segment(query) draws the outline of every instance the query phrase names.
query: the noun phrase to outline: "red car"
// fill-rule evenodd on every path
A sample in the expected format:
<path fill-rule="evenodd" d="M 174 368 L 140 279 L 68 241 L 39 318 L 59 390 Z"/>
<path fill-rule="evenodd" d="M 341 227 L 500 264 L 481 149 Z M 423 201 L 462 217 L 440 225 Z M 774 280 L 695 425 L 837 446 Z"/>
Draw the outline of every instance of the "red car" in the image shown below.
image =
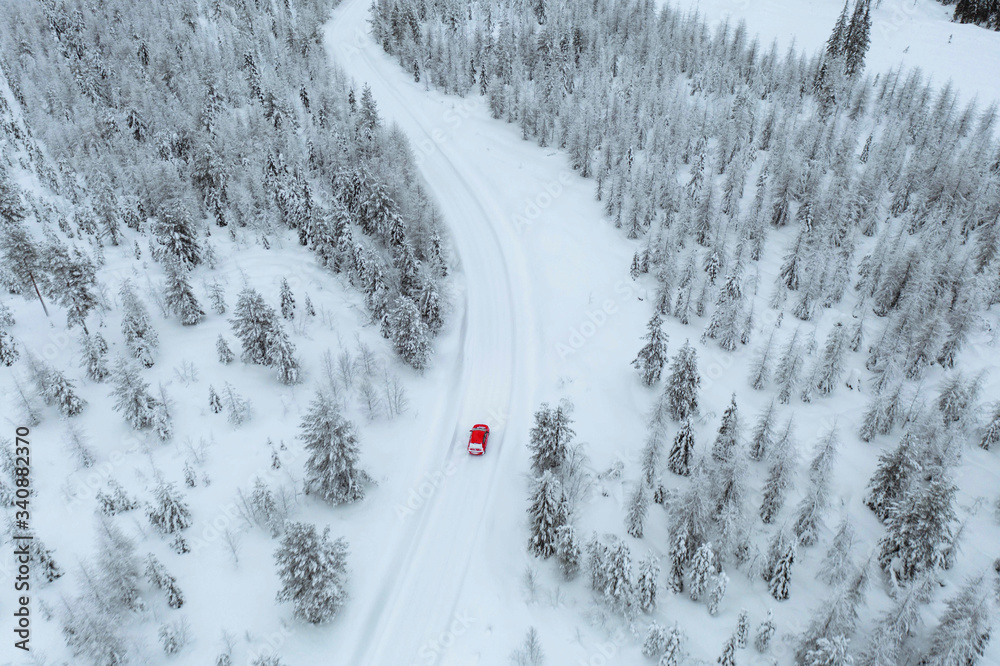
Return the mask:
<path fill-rule="evenodd" d="M 485 453 L 490 431 L 488 426 L 484 424 L 475 424 L 470 432 L 470 437 L 468 445 L 468 452 L 473 455 L 481 455 Z"/>

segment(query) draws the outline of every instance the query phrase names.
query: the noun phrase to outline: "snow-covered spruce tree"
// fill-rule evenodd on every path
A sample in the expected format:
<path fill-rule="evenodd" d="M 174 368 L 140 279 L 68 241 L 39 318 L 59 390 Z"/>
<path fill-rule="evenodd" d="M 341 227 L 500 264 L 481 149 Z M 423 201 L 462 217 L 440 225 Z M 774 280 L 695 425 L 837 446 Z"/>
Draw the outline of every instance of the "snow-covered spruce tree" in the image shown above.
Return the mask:
<path fill-rule="evenodd" d="M 956 372 L 944 381 L 937 401 L 937 405 L 945 425 L 957 424 L 961 427 L 965 424 L 970 414 L 974 411 L 982 381 L 982 376 L 966 379 L 961 372 Z"/>
<path fill-rule="evenodd" d="M 681 648 L 683 636 L 678 624 L 676 622 L 667 632 L 665 644 L 657 666 L 678 666 L 681 658 Z"/>
<path fill-rule="evenodd" d="M 856 666 L 880 666 L 899 663 L 901 649 L 905 640 L 916 632 L 917 627 L 921 624 L 921 607 L 929 601 L 933 588 L 938 585 L 931 575 L 923 575 L 899 591 L 892 607 L 880 616 L 876 622 L 865 647 L 856 659 Z"/>
<path fill-rule="evenodd" d="M 252 408 L 250 401 L 237 393 L 232 385 L 226 382 L 222 392 L 221 400 L 228 412 L 227 419 L 234 427 L 238 427 L 242 425 L 250 419 Z"/>
<path fill-rule="evenodd" d="M 47 548 L 42 540 L 35 534 L 28 546 L 30 556 L 37 569 L 37 577 L 46 583 L 50 583 L 63 576 L 64 572 L 58 565 L 54 559 L 53 550 Z"/>
<path fill-rule="evenodd" d="M 725 571 L 720 571 L 716 577 L 708 603 L 708 610 L 710 615 L 714 616 L 718 614 L 719 607 L 726 594 L 729 578 Z"/>
<path fill-rule="evenodd" d="M 823 560 L 823 564 L 820 569 L 819 577 L 830 586 L 838 585 L 846 579 L 854 568 L 854 563 L 851 551 L 855 542 L 855 531 L 848 515 L 845 515 L 841 521 Z"/>
<path fill-rule="evenodd" d="M 670 507 L 670 520 L 668 553 L 670 558 L 670 569 L 667 576 L 667 586 L 673 593 L 681 593 L 684 588 L 684 572 L 699 547 L 705 543 L 710 525 L 708 475 L 701 463 L 694 470 L 692 482 L 688 488 Z"/>
<path fill-rule="evenodd" d="M 718 657 L 717 662 L 721 666 L 736 666 L 736 635 L 731 635 L 727 640 L 720 656 Z"/>
<path fill-rule="evenodd" d="M 217 339 L 216 344 L 216 349 L 220 363 L 225 364 L 231 363 L 235 358 L 235 357 L 225 338 L 220 334 Z"/>
<path fill-rule="evenodd" d="M 635 610 L 635 584 L 632 578 L 632 562 L 630 550 L 625 542 L 616 538 L 609 547 L 606 562 L 605 584 L 603 590 L 603 597 L 610 607 L 627 617 L 632 617 Z"/>
<path fill-rule="evenodd" d="M 937 568 L 943 564 L 943 549 L 954 541 L 952 524 L 956 518 L 954 503 L 956 488 L 947 470 L 939 469 L 931 472 L 927 481 L 912 484 L 896 503 L 891 505 L 886 522 L 886 533 L 879 541 L 878 563 L 897 580 L 907 583 L 923 572 Z"/>
<path fill-rule="evenodd" d="M 818 651 L 822 652 L 824 641 L 831 641 L 839 636 L 850 637 L 854 632 L 857 624 L 859 607 L 864 604 L 870 581 L 869 574 L 869 566 L 867 562 L 859 567 L 848 581 L 840 587 L 832 598 L 827 600 L 819 606 L 802 638 L 796 653 L 796 663 L 818 663 L 810 661 L 810 654 Z"/>
<path fill-rule="evenodd" d="M 189 267 L 197 266 L 201 261 L 201 250 L 199 246 L 191 209 L 188 201 L 172 192 L 168 192 L 165 200 L 158 202 L 153 230 L 159 245 L 157 254 L 165 263 L 176 262 Z"/>
<path fill-rule="evenodd" d="M 989 421 L 984 431 L 983 437 L 980 441 L 980 446 L 985 450 L 989 450 L 997 444 L 1000 440 L 1000 402 L 993 407 L 993 411 Z"/>
<path fill-rule="evenodd" d="M 692 558 L 689 591 L 689 595 L 692 601 L 698 601 L 707 588 L 710 581 L 717 571 L 714 553 L 710 542 L 704 542 L 697 550 Z"/>
<path fill-rule="evenodd" d="M 629 535 L 635 538 L 642 538 L 643 534 L 643 529 L 648 509 L 649 500 L 648 491 L 645 485 L 640 481 L 636 486 L 630 500 L 625 522 L 627 531 Z"/>
<path fill-rule="evenodd" d="M 159 403 L 148 393 L 149 386 L 141 377 L 139 369 L 130 360 L 119 356 L 111 376 L 114 387 L 111 395 L 115 400 L 114 409 L 120 412 L 133 429 L 138 430 L 147 428 L 153 425 Z"/>
<path fill-rule="evenodd" d="M 716 307 L 704 334 L 706 338 L 717 339 L 721 348 L 727 351 L 734 351 L 740 341 L 740 333 L 744 318 L 745 302 L 746 298 L 743 292 L 743 260 L 740 256 L 733 261 L 733 267 L 727 275 L 716 302 Z"/>
<path fill-rule="evenodd" d="M 829 638 L 825 637 L 818 639 L 813 647 L 806 652 L 798 662 L 804 666 L 853 666 L 854 661 L 849 651 L 850 639 L 842 634 L 838 634 Z"/>
<path fill-rule="evenodd" d="M 567 580 L 573 579 L 579 571 L 582 558 L 582 549 L 576 534 L 575 530 L 571 524 L 565 524 L 556 531 L 556 556 L 559 562 L 561 571 Z"/>
<path fill-rule="evenodd" d="M 638 577 L 636 583 L 636 593 L 638 606 L 644 612 L 652 612 L 656 607 L 658 594 L 660 567 L 659 561 L 655 554 L 650 551 L 638 564 Z"/>
<path fill-rule="evenodd" d="M 18 359 L 20 354 L 16 344 L 8 329 L 15 324 L 14 319 L 9 309 L 6 305 L 0 302 L 0 363 L 7 367 L 12 366 Z"/>
<path fill-rule="evenodd" d="M 282 384 L 289 385 L 299 383 L 299 363 L 295 355 L 295 348 L 283 328 L 278 325 L 272 331 L 268 342 L 267 355 L 271 365 L 277 368 L 277 378 Z"/>
<path fill-rule="evenodd" d="M 389 313 L 387 323 L 390 338 L 396 351 L 404 362 L 418 370 L 423 369 L 429 361 L 431 352 L 429 332 L 415 303 L 406 296 L 401 295 L 396 298 L 392 308 Z"/>
<path fill-rule="evenodd" d="M 189 507 L 171 483 L 159 482 L 154 495 L 154 502 L 148 506 L 146 512 L 151 524 L 162 534 L 174 534 L 183 530 L 190 526 L 192 520 Z"/>
<path fill-rule="evenodd" d="M 694 445 L 694 437 L 690 418 L 686 417 L 681 427 L 678 431 L 674 439 L 673 444 L 668 457 L 668 469 L 672 472 L 681 476 L 689 476 L 691 461 Z"/>
<path fill-rule="evenodd" d="M 666 646 L 667 640 L 667 631 L 655 621 L 652 621 L 648 627 L 642 647 L 642 654 L 648 658 L 657 658 L 662 654 Z"/>
<path fill-rule="evenodd" d="M 126 280 L 122 284 L 118 294 L 122 305 L 122 332 L 127 346 L 132 356 L 141 362 L 144 367 L 151 367 L 154 363 L 153 354 L 158 346 L 158 335 L 149 320 L 149 315 L 145 306 L 134 291 L 130 281 Z"/>
<path fill-rule="evenodd" d="M 737 627 L 735 633 L 737 640 L 737 649 L 744 649 L 747 647 L 749 636 L 749 612 L 745 609 L 741 609 L 738 619 Z"/>
<path fill-rule="evenodd" d="M 844 39 L 843 47 L 844 59 L 844 72 L 847 77 L 854 77 L 859 75 L 864 66 L 864 59 L 870 45 L 870 31 L 871 27 L 870 0 L 857 0 Z"/>
<path fill-rule="evenodd" d="M 106 516 L 111 516 L 137 509 L 140 505 L 138 500 L 128 496 L 125 491 L 118 482 L 113 479 L 109 479 L 108 483 L 110 492 L 98 491 L 96 498 L 99 510 Z"/>
<path fill-rule="evenodd" d="M 751 460 L 760 461 L 764 459 L 769 453 L 773 445 L 774 432 L 773 434 L 775 412 L 773 400 L 764 411 L 759 416 L 751 438 L 749 451 L 748 453 Z"/>
<path fill-rule="evenodd" d="M 282 317 L 288 320 L 294 319 L 295 300 L 286 278 L 282 278 L 280 290 L 280 308 Z"/>
<path fill-rule="evenodd" d="M 225 298 L 225 288 L 218 281 L 214 281 L 207 286 L 208 297 L 213 309 L 216 314 L 222 315 L 226 313 L 227 309 Z"/>
<path fill-rule="evenodd" d="M 717 533 L 717 552 L 723 558 L 734 556 L 741 565 L 745 560 L 748 537 L 749 520 L 746 515 L 747 504 L 746 500 L 747 494 L 746 482 L 747 472 L 747 464 L 745 456 L 737 449 L 729 460 L 718 465 L 711 476 L 712 480 L 712 498 L 714 502 L 714 509 L 712 515 Z"/>
<path fill-rule="evenodd" d="M 768 609 L 767 617 L 758 626 L 755 636 L 754 643 L 755 649 L 761 653 L 766 652 L 776 629 L 773 619 L 773 613 L 771 609 Z"/>
<path fill-rule="evenodd" d="M 794 447 L 791 437 L 792 422 L 790 418 L 785 427 L 783 434 L 768 456 L 769 464 L 768 476 L 763 491 L 763 496 L 759 514 L 764 524 L 770 524 L 776 515 L 783 507 L 787 493 L 793 482 L 793 476 L 795 468 Z"/>
<path fill-rule="evenodd" d="M 823 513 L 826 509 L 829 501 L 829 484 L 835 455 L 839 444 L 836 430 L 832 429 L 817 445 L 816 453 L 809 466 L 809 476 L 811 485 L 806 495 L 800 503 L 794 524 L 793 530 L 801 545 L 808 546 L 815 544 L 818 538 L 818 530 L 821 526 Z"/>
<path fill-rule="evenodd" d="M 209 387 L 209 406 L 213 413 L 218 414 L 223 410 L 223 406 L 220 399 L 218 395 L 215 391 L 213 386 L 211 384 Z"/>
<path fill-rule="evenodd" d="M 712 458 L 718 462 L 729 460 L 735 447 L 739 445 L 741 426 L 734 392 L 728 406 L 723 415 L 720 427 L 712 448 Z"/>
<path fill-rule="evenodd" d="M 642 482 L 648 487 L 652 489 L 657 486 L 658 472 L 660 461 L 662 455 L 665 432 L 663 426 L 654 422 L 650 428 L 650 432 L 645 445 L 642 451 Z"/>
<path fill-rule="evenodd" d="M 697 367 L 697 353 L 687 340 L 684 344 L 675 356 L 671 364 L 670 374 L 661 399 L 664 404 L 666 414 L 676 422 L 698 413 L 698 390 L 701 380 Z"/>
<path fill-rule="evenodd" d="M 531 429 L 529 448 L 531 452 L 532 471 L 536 476 L 550 470 L 559 475 L 567 458 L 569 445 L 575 433 L 571 428 L 572 420 L 570 416 L 573 409 L 572 403 L 563 399 L 557 407 L 551 409 L 547 403 L 543 403 L 535 414 L 535 426 Z"/>
<path fill-rule="evenodd" d="M 560 483 L 550 470 L 546 470 L 536 482 L 532 492 L 530 505 L 528 509 L 530 520 L 528 549 L 532 553 L 545 559 L 556 553 L 558 529 L 568 522 L 568 506 Z"/>
<path fill-rule="evenodd" d="M 203 319 L 205 314 L 195 296 L 184 268 L 174 263 L 169 263 L 165 266 L 166 282 L 164 297 L 166 306 L 169 311 L 179 318 L 182 324 L 186 326 L 195 325 Z"/>
<path fill-rule="evenodd" d="M 906 431 L 895 448 L 880 455 L 878 465 L 869 482 L 864 502 L 883 522 L 887 520 L 892 507 L 907 491 L 917 472 L 921 469 L 917 435 L 914 426 Z"/>
<path fill-rule="evenodd" d="M 95 576 L 86 575 L 86 585 L 91 588 L 88 592 L 96 596 L 106 606 L 100 610 L 122 615 L 132 612 L 139 612 L 145 608 L 139 589 L 140 571 L 140 562 L 135 550 L 135 542 L 130 539 L 107 517 L 101 516 L 97 519 L 97 558 Z"/>
<path fill-rule="evenodd" d="M 281 585 L 276 598 L 280 602 L 292 602 L 295 616 L 313 624 L 318 624 L 334 618 L 347 599 L 348 572 L 347 567 L 348 544 L 342 537 L 334 541 L 330 539 L 328 526 L 320 535 L 314 525 L 300 522 L 288 522 L 285 527 L 281 543 L 274 556 Z"/>
<path fill-rule="evenodd" d="M 177 584 L 176 578 L 168 572 L 163 564 L 153 555 L 149 554 L 146 560 L 145 577 L 147 581 L 151 586 L 164 591 L 169 607 L 177 609 L 182 607 L 184 602 L 183 594 Z"/>
<path fill-rule="evenodd" d="M 947 602 L 947 608 L 934 632 L 931 636 L 930 647 L 919 663 L 922 666 L 945 666 L 951 664 L 975 665 L 983 656 L 991 636 L 995 615 L 994 606 L 988 586 L 984 584 L 983 577 L 979 576 L 970 580 L 957 595 Z"/>
<path fill-rule="evenodd" d="M 802 351 L 798 341 L 799 332 L 797 328 L 793 335 L 783 350 L 778 366 L 775 372 L 775 383 L 778 388 L 778 401 L 783 404 L 788 403 L 797 383 L 802 364 Z"/>
<path fill-rule="evenodd" d="M 74 247 L 71 255 L 59 242 L 55 241 L 45 248 L 43 259 L 50 274 L 51 282 L 48 289 L 54 301 L 66 309 L 67 327 L 79 326 L 87 333 L 85 321 L 88 314 L 98 303 L 95 293 L 96 285 L 96 268 L 90 258 Z"/>
<path fill-rule="evenodd" d="M 239 294 L 233 318 L 230 323 L 236 336 L 240 341 L 243 349 L 241 359 L 246 363 L 264 365 L 271 365 L 268 357 L 269 345 L 273 336 L 273 329 L 279 325 L 275 312 L 256 290 L 246 286 Z"/>
<path fill-rule="evenodd" d="M 357 438 L 353 424 L 342 416 L 333 397 L 322 391 L 318 392 L 300 426 L 302 439 L 309 456 L 305 464 L 305 493 L 315 495 L 328 503 L 337 504 L 349 503 L 363 499 L 367 486 L 373 482 L 368 473 L 358 468 L 359 449 Z"/>
<path fill-rule="evenodd" d="M 863 418 L 862 425 L 859 431 L 859 436 L 863 441 L 868 442 L 875 438 L 875 436 L 889 434 L 897 420 L 902 396 L 902 385 L 898 384 L 893 388 L 888 388 L 881 390 L 876 390 L 870 402 Z"/>
<path fill-rule="evenodd" d="M 794 564 L 796 553 L 795 541 L 789 540 L 769 573 L 768 588 L 773 598 L 779 601 L 788 600 L 791 577 L 792 565 Z"/>
<path fill-rule="evenodd" d="M 57 407 L 64 417 L 70 417 L 78 415 L 87 403 L 83 399 L 78 397 L 75 390 L 75 383 L 65 377 L 62 372 L 42 362 L 38 361 L 33 373 L 41 395 L 46 404 Z"/>
<path fill-rule="evenodd" d="M 667 358 L 667 346 L 668 336 L 662 331 L 662 318 L 659 312 L 655 312 L 647 325 L 647 333 L 644 338 L 647 342 L 637 355 L 632 364 L 639 372 L 645 385 L 650 387 L 658 381 Z"/>
<path fill-rule="evenodd" d="M 843 372 L 844 366 L 844 356 L 847 344 L 847 330 L 841 322 L 837 322 L 827 337 L 823 355 L 813 374 L 815 385 L 821 395 L 828 395 L 833 391 Z"/>
<path fill-rule="evenodd" d="M 95 382 L 103 382 L 111 374 L 107 364 L 106 356 L 108 351 L 108 345 L 103 337 L 100 333 L 97 332 L 83 337 L 84 356 L 82 365 L 86 370 L 88 377 Z"/>

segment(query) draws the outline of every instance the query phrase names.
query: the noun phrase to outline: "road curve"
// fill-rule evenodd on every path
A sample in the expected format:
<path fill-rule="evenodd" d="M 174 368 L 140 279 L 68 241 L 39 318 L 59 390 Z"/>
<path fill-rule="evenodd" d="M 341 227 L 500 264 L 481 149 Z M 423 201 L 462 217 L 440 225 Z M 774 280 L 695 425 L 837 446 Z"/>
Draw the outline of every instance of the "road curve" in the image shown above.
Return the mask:
<path fill-rule="evenodd" d="M 498 483 L 520 482 L 517 461 L 523 455 L 521 435 L 528 430 L 534 390 L 533 374 L 538 353 L 529 287 L 529 270 L 517 235 L 501 206 L 502 192 L 476 175 L 456 142 L 438 140 L 448 125 L 439 103 L 434 103 L 368 35 L 369 0 L 347 0 L 336 9 L 326 29 L 325 42 L 328 51 L 357 83 L 369 85 L 384 120 L 397 123 L 412 143 L 435 146 L 423 155 L 420 170 L 428 189 L 441 211 L 462 268 L 455 315 L 462 318 L 460 351 L 456 358 L 437 361 L 454 364 L 447 373 L 452 379 L 433 413 L 424 415 L 418 464 L 412 469 L 412 487 L 453 462 L 458 470 L 432 494 L 420 511 L 392 534 L 385 534 L 384 558 L 364 565 L 379 567 L 378 588 L 357 593 L 349 613 L 361 615 L 360 630 L 346 637 L 337 657 L 352 665 L 434 663 L 438 657 L 423 649 L 429 638 L 444 634 L 456 615 L 471 564 L 483 548 L 482 528 L 489 511 L 511 511 L 511 507 L 493 507 Z M 480 421 L 490 423 L 493 428 L 487 456 L 473 459 L 463 452 L 469 426 Z"/>

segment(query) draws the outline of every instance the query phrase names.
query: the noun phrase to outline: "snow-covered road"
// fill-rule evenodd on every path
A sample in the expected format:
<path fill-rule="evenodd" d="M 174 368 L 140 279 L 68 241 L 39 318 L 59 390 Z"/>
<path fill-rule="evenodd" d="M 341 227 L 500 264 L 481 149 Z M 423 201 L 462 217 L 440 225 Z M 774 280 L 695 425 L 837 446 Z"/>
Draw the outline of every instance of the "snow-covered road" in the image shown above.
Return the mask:
<path fill-rule="evenodd" d="M 434 147 L 422 152 L 421 174 L 444 216 L 461 268 L 455 316 L 461 320 L 460 352 L 437 360 L 451 366 L 444 371 L 452 376 L 433 413 L 422 415 L 426 430 L 416 435 L 410 445 L 419 448 L 418 463 L 409 469 L 413 488 L 453 463 L 461 468 L 439 485 L 423 506 L 396 531 L 385 535 L 384 558 L 365 566 L 378 572 L 378 590 L 366 590 L 351 609 L 352 622 L 360 620 L 360 628 L 347 637 L 354 644 L 340 646 L 346 664 L 394 664 L 435 662 L 439 654 L 430 637 L 445 635 L 461 609 L 456 608 L 470 565 L 479 551 L 480 536 L 498 483 L 518 478 L 514 468 L 519 440 L 507 434 L 527 432 L 525 416 L 531 413 L 537 338 L 530 305 L 525 257 L 499 201 L 494 183 L 484 181 L 465 160 L 461 147 L 438 139 L 462 116 L 441 117 L 441 109 L 412 86 L 406 86 L 407 78 L 367 34 L 368 0 L 348 0 L 337 9 L 326 36 L 328 50 L 357 81 L 369 84 L 384 120 L 397 123 L 413 144 Z M 483 421 L 493 427 L 487 455 L 476 459 L 463 454 L 469 426 Z"/>

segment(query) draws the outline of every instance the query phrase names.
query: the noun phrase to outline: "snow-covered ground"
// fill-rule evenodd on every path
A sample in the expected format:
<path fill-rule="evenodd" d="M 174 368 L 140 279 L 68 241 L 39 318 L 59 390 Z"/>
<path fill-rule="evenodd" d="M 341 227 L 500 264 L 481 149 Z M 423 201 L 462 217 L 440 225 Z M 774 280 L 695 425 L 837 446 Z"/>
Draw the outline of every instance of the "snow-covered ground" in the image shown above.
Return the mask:
<path fill-rule="evenodd" d="M 965 103 L 976 98 L 980 108 L 1000 100 L 1000 33 L 972 25 L 951 22 L 954 5 L 945 6 L 935 0 L 882 0 L 873 3 L 871 45 L 866 61 L 866 71 L 872 75 L 902 66 L 909 69 L 918 68 L 939 87 L 950 80 Z M 749 35 L 758 35 L 762 46 L 767 48 L 774 39 L 783 51 L 793 44 L 799 49 L 810 53 L 823 48 L 843 7 L 839 0 L 660 0 L 660 4 L 668 4 L 685 11 L 697 11 L 714 27 L 728 18 L 733 22 L 745 20 Z"/>

